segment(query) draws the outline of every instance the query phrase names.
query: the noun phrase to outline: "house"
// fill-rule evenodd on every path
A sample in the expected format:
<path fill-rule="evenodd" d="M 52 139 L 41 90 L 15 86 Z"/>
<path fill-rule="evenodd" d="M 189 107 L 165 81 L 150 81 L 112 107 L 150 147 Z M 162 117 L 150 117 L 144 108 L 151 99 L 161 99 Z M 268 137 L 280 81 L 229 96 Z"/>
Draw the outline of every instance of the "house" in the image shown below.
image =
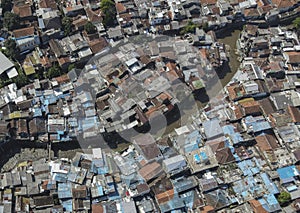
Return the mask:
<path fill-rule="evenodd" d="M 279 148 L 279 145 L 277 140 L 275 136 L 271 134 L 263 134 L 255 137 L 255 142 L 256 140 L 257 144 L 256 146 L 262 151 L 271 151 L 276 149 Z"/>
<path fill-rule="evenodd" d="M 219 119 L 215 118 L 216 119 L 213 119 L 203 122 L 203 127 L 205 135 L 207 139 L 208 140 L 217 138 L 223 136 L 224 133 L 223 132 L 222 128 L 221 128 Z"/>
<path fill-rule="evenodd" d="M 283 13 L 293 9 L 296 6 L 297 2 L 296 0 L 272 0 L 272 4 L 278 8 L 280 13 Z"/>
<path fill-rule="evenodd" d="M 29 27 L 27 28 L 23 28 L 16 30 L 13 31 L 14 38 L 16 42 L 18 48 L 20 49 L 21 53 L 26 53 L 36 48 L 36 47 L 40 45 L 40 40 L 39 36 L 35 33 L 35 28 L 33 27 Z"/>
<path fill-rule="evenodd" d="M 221 189 L 216 189 L 216 190 L 209 192 L 204 195 L 206 200 L 207 204 L 217 210 L 217 209 L 221 209 L 225 207 L 230 205 L 231 203 L 230 199 L 226 196 L 226 191 Z"/>
<path fill-rule="evenodd" d="M 162 179 L 155 183 L 155 185 L 151 188 L 155 196 L 155 198 L 158 204 L 166 203 L 174 198 L 174 188 L 170 180 L 165 178 Z"/>
<path fill-rule="evenodd" d="M 29 134 L 28 132 L 27 121 L 26 119 L 18 119 L 17 122 L 17 135 L 22 138 L 28 138 Z"/>
<path fill-rule="evenodd" d="M 243 114 L 247 116 L 249 115 L 253 115 L 253 116 L 257 115 L 261 115 L 262 113 L 259 102 L 257 101 L 251 100 L 253 99 L 248 100 L 246 99 L 245 101 L 245 99 L 242 101 L 240 101 L 240 104 L 244 113 Z"/>
<path fill-rule="evenodd" d="M 46 123 L 44 119 L 45 118 L 37 117 L 29 121 L 29 132 L 32 137 L 37 137 L 38 135 L 42 135 L 46 133 Z"/>
<path fill-rule="evenodd" d="M 39 3 L 39 8 L 45 8 L 55 10 L 57 10 L 57 5 L 55 1 L 56 0 L 40 0 Z"/>
<path fill-rule="evenodd" d="M 118 40 L 122 39 L 124 37 L 120 26 L 114 28 L 110 28 L 107 30 L 107 34 L 109 39 Z"/>
<path fill-rule="evenodd" d="M 79 15 L 85 15 L 85 11 L 83 5 L 79 4 L 74 4 L 76 5 L 67 5 L 67 7 L 63 7 L 63 11 L 66 16 L 71 17 L 75 17 Z"/>
<path fill-rule="evenodd" d="M 139 170 L 139 174 L 144 178 L 146 182 L 153 180 L 154 178 L 158 178 L 162 173 L 163 172 L 162 168 L 159 163 L 155 162 L 154 162 L 146 165 Z"/>
<path fill-rule="evenodd" d="M 182 155 L 178 155 L 171 157 L 164 160 L 163 161 L 162 165 L 165 172 L 170 173 L 183 170 L 186 166 L 187 165 L 185 159 Z"/>
<path fill-rule="evenodd" d="M 299 176 L 300 173 L 299 172 L 295 165 L 290 166 L 284 167 L 277 169 L 277 173 L 278 172 L 281 183 L 282 184 L 290 183 L 291 182 L 295 181 L 295 177 Z"/>
<path fill-rule="evenodd" d="M 88 18 L 85 16 L 78 16 L 80 17 L 76 17 L 73 21 L 72 24 L 74 25 L 75 29 L 75 30 L 80 31 L 81 31 L 85 28 L 84 27 L 88 22 Z"/>
<path fill-rule="evenodd" d="M 219 164 L 228 164 L 234 162 L 235 162 L 236 159 L 235 158 L 232 153 L 231 149 L 227 147 L 220 149 L 217 150 L 215 154 L 216 156 L 216 158 Z"/>
<path fill-rule="evenodd" d="M 283 54 L 287 62 L 287 64 L 291 64 L 293 66 L 298 66 L 300 63 L 300 52 L 292 51 L 290 52 L 284 52 L 284 54 Z"/>
<path fill-rule="evenodd" d="M 230 10 L 232 9 L 232 8 L 229 2 L 228 2 L 224 0 L 218 0 L 216 4 L 219 8 L 220 10 L 220 15 L 228 15 Z"/>
<path fill-rule="evenodd" d="M 94 24 L 97 24 L 102 23 L 103 19 L 102 15 L 101 10 L 97 10 L 95 11 L 90 8 L 86 8 L 85 11 L 86 9 L 86 13 L 90 22 Z"/>
<path fill-rule="evenodd" d="M 16 69 L 15 68 L 14 62 L 13 64 L 1 51 L 0 53 L 0 62 L 1 60 L 0 67 L 0 76 L 4 76 L 9 78 L 13 78 L 19 75 L 18 74 L 18 73 Z"/>
<path fill-rule="evenodd" d="M 105 38 L 101 37 L 99 39 L 95 39 L 89 42 L 89 45 L 92 52 L 94 54 L 100 53 L 102 51 L 107 47 L 108 47 L 108 43 Z"/>
<path fill-rule="evenodd" d="M 54 201 L 53 196 L 36 196 L 38 197 L 34 197 L 34 205 L 36 209 L 42 209 L 54 206 Z"/>
<path fill-rule="evenodd" d="M 145 158 L 146 159 L 150 161 L 151 160 L 162 157 L 162 155 L 153 137 L 150 133 L 145 133 L 147 134 L 141 134 L 133 138 L 133 144 L 140 154 L 142 154 Z"/>
<path fill-rule="evenodd" d="M 33 15 L 32 8 L 31 9 L 32 4 L 27 1 L 23 0 L 15 0 L 13 5 L 13 9 L 12 9 L 15 14 L 19 15 L 19 16 L 21 20 L 21 24 L 26 24 L 31 22 L 35 20 L 36 20 L 36 16 Z"/>
<path fill-rule="evenodd" d="M 215 189 L 218 187 L 218 183 L 214 177 L 210 175 L 204 175 L 204 177 L 200 179 L 199 178 L 199 183 L 200 187 L 203 192 L 207 192 Z"/>
<path fill-rule="evenodd" d="M 124 200 L 121 204 L 122 208 L 124 213 L 137 213 L 136 208 L 135 202 L 132 200 L 128 202 L 124 202 Z"/>
<path fill-rule="evenodd" d="M 204 146 L 185 155 L 188 164 L 191 169 L 192 174 L 196 173 L 209 169 L 214 168 L 218 166 L 218 162 L 214 153 L 213 152 L 212 148 L 209 146 Z"/>
<path fill-rule="evenodd" d="M 54 30 L 61 29 L 62 27 L 61 19 L 58 10 L 53 10 L 51 11 L 47 11 L 43 12 L 42 17 L 43 18 L 39 18 L 39 28 L 46 31 L 47 30 L 53 29 Z"/>

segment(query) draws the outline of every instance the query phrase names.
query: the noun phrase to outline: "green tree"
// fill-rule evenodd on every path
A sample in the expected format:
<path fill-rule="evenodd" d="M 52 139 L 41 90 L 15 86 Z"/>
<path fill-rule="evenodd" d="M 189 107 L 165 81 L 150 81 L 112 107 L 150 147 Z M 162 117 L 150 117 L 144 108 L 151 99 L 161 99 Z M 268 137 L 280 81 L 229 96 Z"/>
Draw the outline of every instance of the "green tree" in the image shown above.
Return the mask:
<path fill-rule="evenodd" d="M 11 59 L 16 60 L 18 59 L 20 55 L 20 51 L 16 44 L 15 40 L 11 39 L 9 39 L 4 42 L 4 44 L 5 50 L 3 51 L 5 55 Z"/>
<path fill-rule="evenodd" d="M 93 34 L 97 32 L 96 28 L 90 21 L 88 22 L 87 23 L 84 27 L 84 30 L 89 34 Z"/>
<path fill-rule="evenodd" d="M 76 68 L 75 64 L 70 64 L 68 67 L 68 71 L 70 71 L 74 69 L 75 68 Z"/>
<path fill-rule="evenodd" d="M 14 77 L 12 80 L 15 84 L 16 82 L 17 87 L 20 88 L 28 84 L 29 83 L 29 79 L 28 78 L 20 67 L 16 62 L 15 65 L 15 66 L 18 71 L 18 76 Z"/>
<path fill-rule="evenodd" d="M 297 17 L 297 18 L 292 21 L 294 22 L 292 22 L 295 28 L 299 31 L 300 29 L 300 17 Z"/>
<path fill-rule="evenodd" d="M 103 19 L 103 23 L 105 26 L 106 27 L 113 26 L 115 22 L 116 18 L 116 10 L 114 1 L 110 0 L 101 0 L 100 5 L 101 11 L 102 11 L 104 15 Z"/>
<path fill-rule="evenodd" d="M 280 204 L 281 205 L 285 204 L 291 200 L 291 196 L 288 192 L 284 191 L 279 194 L 277 199 Z"/>
<path fill-rule="evenodd" d="M 197 25 L 191 21 L 187 22 L 189 23 L 179 32 L 183 35 L 189 33 L 195 33 L 195 31 L 197 27 Z"/>
<path fill-rule="evenodd" d="M 64 16 L 62 20 L 62 26 L 64 33 L 65 36 L 67 36 L 71 33 L 72 27 L 72 19 L 70 17 Z"/>
<path fill-rule="evenodd" d="M 17 29 L 20 25 L 20 17 L 16 14 L 9 12 L 5 12 L 4 15 L 3 23 L 6 28 L 10 31 Z"/>
<path fill-rule="evenodd" d="M 58 64 L 55 63 L 51 68 L 50 67 L 47 73 L 46 72 L 46 77 L 50 79 L 56 77 L 60 76 L 61 74 L 61 69 Z"/>
<path fill-rule="evenodd" d="M 206 22 L 202 24 L 202 29 L 205 31 L 207 31 L 209 26 L 208 27 L 208 22 Z"/>
<path fill-rule="evenodd" d="M 10 12 L 12 9 L 12 1 L 10 0 L 2 0 L 1 3 L 1 8 L 3 9 L 3 13 L 7 12 L 8 10 Z"/>

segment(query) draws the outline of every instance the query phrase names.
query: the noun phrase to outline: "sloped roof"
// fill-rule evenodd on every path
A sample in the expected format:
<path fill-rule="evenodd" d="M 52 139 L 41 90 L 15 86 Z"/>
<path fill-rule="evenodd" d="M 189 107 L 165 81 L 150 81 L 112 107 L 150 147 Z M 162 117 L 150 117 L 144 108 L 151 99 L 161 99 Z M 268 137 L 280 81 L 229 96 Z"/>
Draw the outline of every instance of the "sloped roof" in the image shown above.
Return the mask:
<path fill-rule="evenodd" d="M 257 146 L 263 151 L 268 151 L 273 150 L 279 147 L 278 143 L 277 142 L 276 137 L 273 135 L 268 134 L 264 135 L 260 135 L 255 137 L 256 143 L 257 141 Z"/>
<path fill-rule="evenodd" d="M 133 143 L 139 147 L 142 152 L 141 154 L 142 154 L 149 160 L 153 159 L 161 154 L 161 153 L 152 135 L 148 133 L 146 134 L 141 134 L 133 138 Z"/>
<path fill-rule="evenodd" d="M 217 161 L 221 164 L 225 164 L 230 163 L 235 161 L 235 159 L 230 149 L 231 148 L 225 147 L 227 148 L 220 149 L 216 151 L 216 157 Z"/>
<path fill-rule="evenodd" d="M 50 8 L 54 10 L 58 8 L 57 7 L 55 0 L 40 0 L 39 7 L 42 8 Z"/>
<path fill-rule="evenodd" d="M 295 3 L 296 4 L 297 3 L 293 0 L 272 0 L 272 3 L 276 5 L 279 9 L 292 7 Z"/>
<path fill-rule="evenodd" d="M 14 64 L 1 52 L 0 53 L 0 62 L 1 60 L 0 67 L 0 75 L 4 73 L 6 71 L 12 68 L 13 66 L 14 68 Z"/>
<path fill-rule="evenodd" d="M 27 17 L 32 16 L 32 12 L 31 7 L 29 4 L 24 4 L 22 5 L 14 5 L 13 10 L 14 13 L 18 15 L 19 15 L 20 18 L 24 18 Z"/>
<path fill-rule="evenodd" d="M 17 38 L 28 36 L 34 35 L 35 29 L 34 27 L 30 27 L 26 28 L 23 28 L 15 30 L 13 32 L 14 37 Z"/>

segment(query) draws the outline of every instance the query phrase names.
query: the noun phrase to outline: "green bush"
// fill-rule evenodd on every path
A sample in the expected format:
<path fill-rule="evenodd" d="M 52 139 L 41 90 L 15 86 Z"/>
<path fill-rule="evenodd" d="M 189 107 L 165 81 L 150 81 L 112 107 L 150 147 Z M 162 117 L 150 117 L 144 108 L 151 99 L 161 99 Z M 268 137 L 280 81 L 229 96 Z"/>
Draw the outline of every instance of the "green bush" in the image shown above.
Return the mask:
<path fill-rule="evenodd" d="M 285 204 L 291 200 L 291 196 L 288 192 L 284 191 L 279 194 L 277 199 L 280 205 L 281 205 Z"/>

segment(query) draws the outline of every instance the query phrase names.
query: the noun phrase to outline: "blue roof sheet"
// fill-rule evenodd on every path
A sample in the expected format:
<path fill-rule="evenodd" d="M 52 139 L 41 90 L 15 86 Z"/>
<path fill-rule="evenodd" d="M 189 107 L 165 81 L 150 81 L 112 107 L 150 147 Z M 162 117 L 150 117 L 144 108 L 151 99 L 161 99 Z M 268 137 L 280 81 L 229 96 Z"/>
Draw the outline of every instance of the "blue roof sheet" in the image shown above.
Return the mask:
<path fill-rule="evenodd" d="M 33 113 L 33 117 L 38 117 L 42 116 L 42 112 L 41 108 L 34 108 L 33 111 L 34 115 Z"/>
<path fill-rule="evenodd" d="M 222 128 L 224 132 L 224 134 L 229 134 L 229 135 L 234 133 L 234 127 L 231 125 L 226 125 L 222 127 Z"/>
<path fill-rule="evenodd" d="M 58 186 L 58 195 L 59 199 L 73 198 L 72 197 L 72 187 L 71 183 L 59 183 Z"/>
<path fill-rule="evenodd" d="M 62 201 L 62 205 L 65 210 L 65 211 L 70 212 L 74 211 L 73 210 L 73 203 L 71 198 L 70 200 Z"/>
<path fill-rule="evenodd" d="M 268 195 L 264 195 L 263 198 L 257 200 L 261 203 L 261 204 L 264 209 L 268 212 L 274 212 L 280 210 L 281 208 L 277 200 L 273 194 L 266 194 Z"/>
<path fill-rule="evenodd" d="M 104 194 L 103 189 L 104 188 L 100 185 L 97 186 L 98 192 L 98 194 L 101 196 L 105 195 Z"/>
<path fill-rule="evenodd" d="M 167 202 L 160 205 L 159 206 L 160 209 L 162 213 L 167 212 L 185 207 L 185 203 L 184 203 L 183 199 L 182 199 L 177 196 L 176 195 L 173 199 Z"/>
<path fill-rule="evenodd" d="M 262 122 L 256 122 L 252 124 L 253 128 L 253 132 L 258 132 L 269 129 L 271 128 L 271 124 L 270 126 L 269 122 L 265 121 L 260 121 Z"/>
<path fill-rule="evenodd" d="M 281 180 L 290 179 L 294 177 L 299 175 L 299 172 L 295 165 L 290 166 L 277 169 L 277 171 Z"/>
<path fill-rule="evenodd" d="M 277 187 L 270 179 L 266 173 L 263 173 L 260 175 L 266 187 L 270 194 L 278 194 L 279 192 L 278 188 Z"/>
<path fill-rule="evenodd" d="M 246 160 L 245 160 L 237 163 L 239 167 L 242 171 L 244 175 L 245 176 L 254 175 L 258 173 L 259 173 L 260 170 L 258 166 L 257 167 L 257 162 L 255 163 L 250 159 Z"/>

